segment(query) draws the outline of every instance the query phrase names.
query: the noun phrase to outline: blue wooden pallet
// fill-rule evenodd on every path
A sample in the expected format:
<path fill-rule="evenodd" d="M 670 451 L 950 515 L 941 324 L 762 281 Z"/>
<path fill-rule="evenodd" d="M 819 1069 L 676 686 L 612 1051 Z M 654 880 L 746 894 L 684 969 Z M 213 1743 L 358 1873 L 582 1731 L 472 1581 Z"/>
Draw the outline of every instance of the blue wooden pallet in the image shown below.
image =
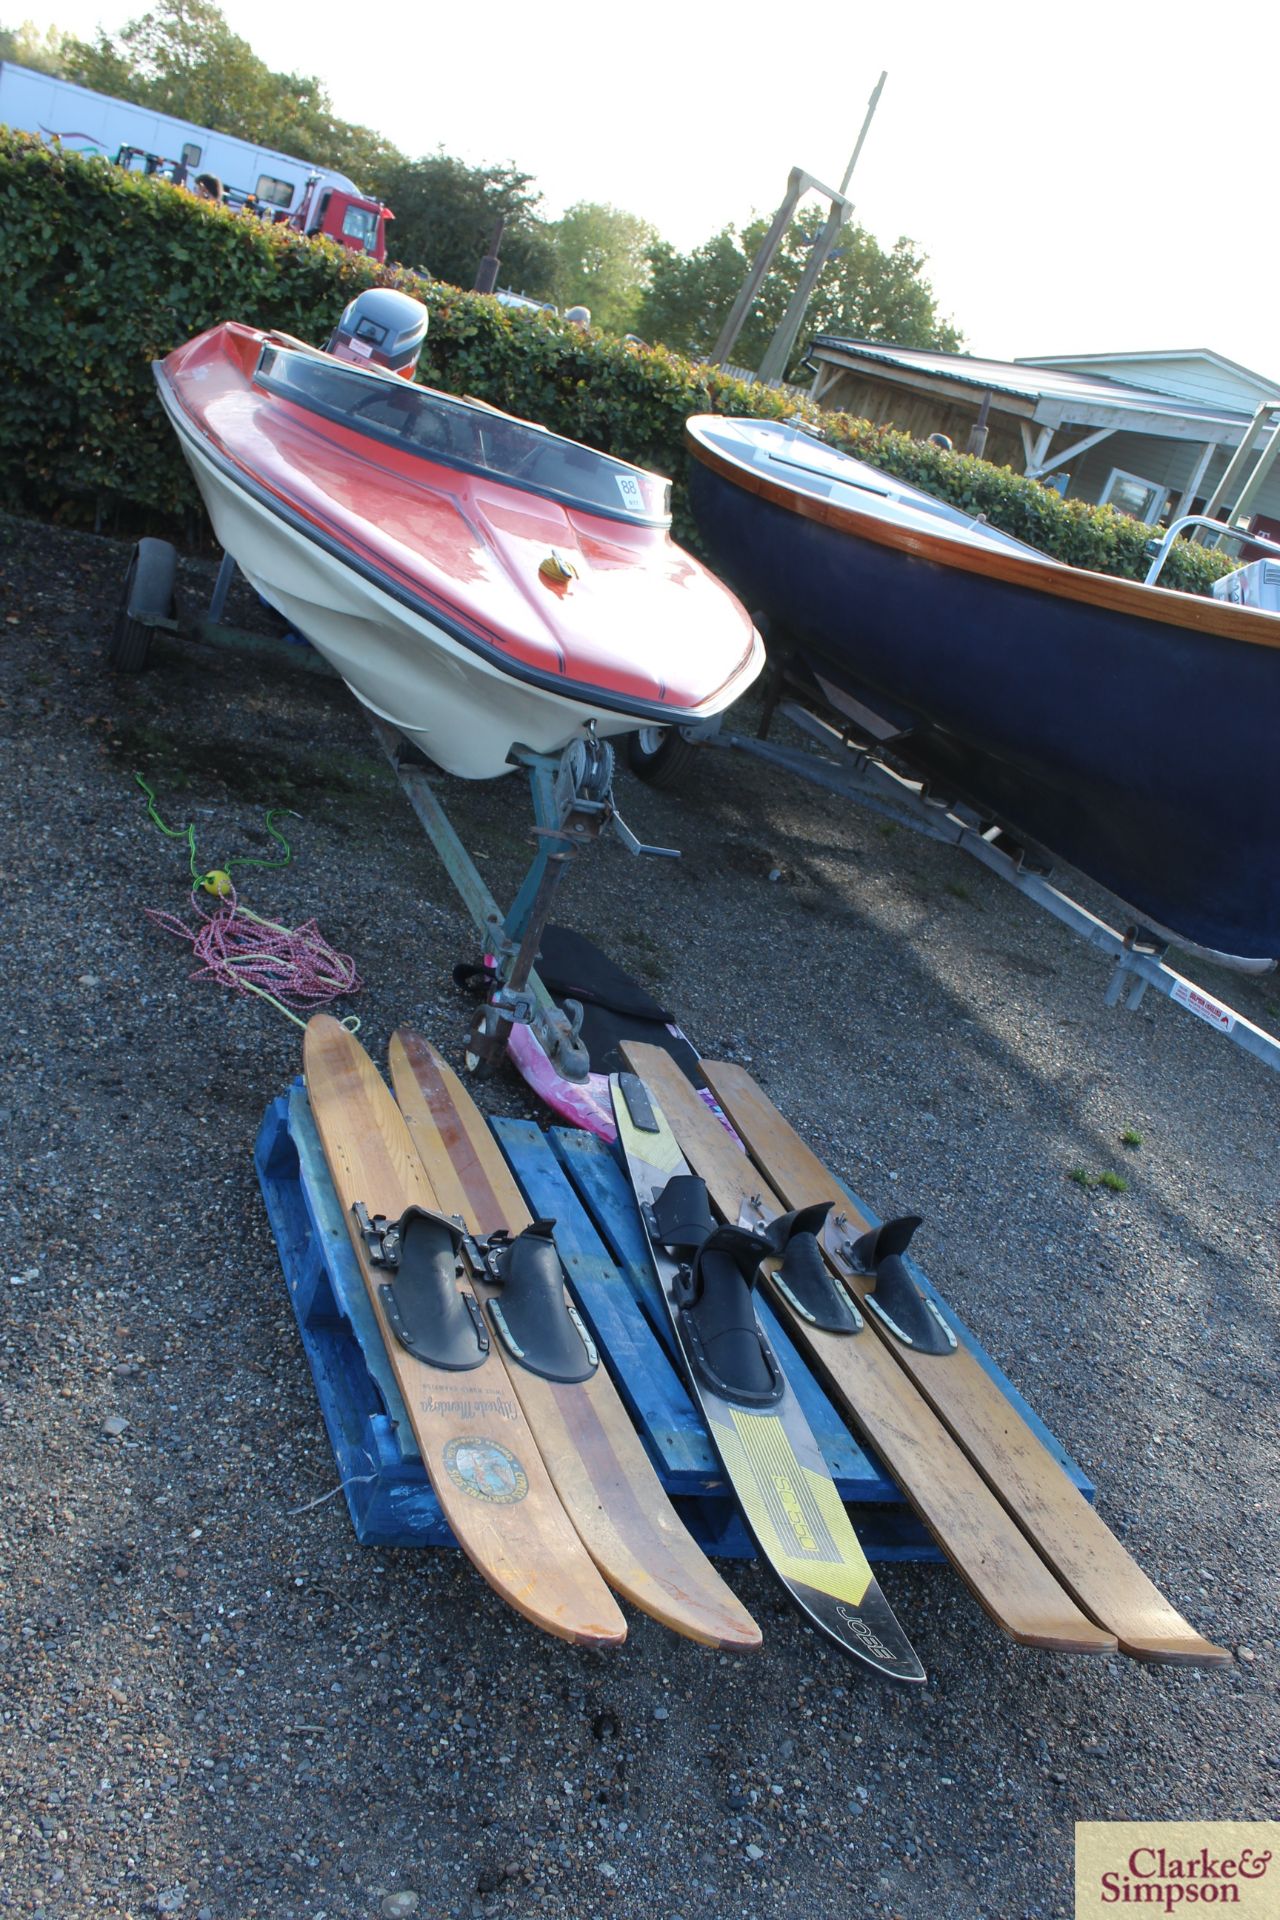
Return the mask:
<path fill-rule="evenodd" d="M 254 1151 L 257 1171 L 354 1528 L 363 1545 L 405 1547 L 455 1544 L 423 1468 L 330 1178 L 301 1081 L 267 1109 Z M 567 1129 L 546 1134 L 530 1121 L 498 1120 L 490 1123 L 534 1214 L 557 1221 L 557 1240 L 575 1294 L 669 1497 L 699 1544 L 717 1557 L 752 1558 L 755 1550 L 724 1485 L 711 1445 L 675 1367 L 669 1326 L 648 1261 L 642 1227 L 624 1174 L 608 1148 L 591 1136 Z M 942 1557 L 879 1462 L 856 1442 L 767 1306 L 761 1305 L 769 1336 L 802 1403 L 869 1558 L 876 1560 L 936 1560 Z M 1087 1497 L 1094 1491 L 1081 1472 L 975 1345 L 975 1352 Z"/>

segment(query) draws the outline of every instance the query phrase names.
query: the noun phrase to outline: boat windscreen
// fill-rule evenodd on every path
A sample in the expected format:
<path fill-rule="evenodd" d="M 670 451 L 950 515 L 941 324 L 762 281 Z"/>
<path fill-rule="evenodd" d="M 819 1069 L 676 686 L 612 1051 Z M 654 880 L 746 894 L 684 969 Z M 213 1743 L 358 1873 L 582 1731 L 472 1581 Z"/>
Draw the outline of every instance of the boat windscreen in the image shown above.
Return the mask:
<path fill-rule="evenodd" d="M 489 473 L 513 485 L 605 516 L 647 525 L 666 526 L 670 520 L 668 482 L 513 416 L 398 379 L 374 375 L 308 354 L 268 346 L 263 349 L 255 378 L 256 384 L 326 418 L 427 459 L 473 472 Z"/>

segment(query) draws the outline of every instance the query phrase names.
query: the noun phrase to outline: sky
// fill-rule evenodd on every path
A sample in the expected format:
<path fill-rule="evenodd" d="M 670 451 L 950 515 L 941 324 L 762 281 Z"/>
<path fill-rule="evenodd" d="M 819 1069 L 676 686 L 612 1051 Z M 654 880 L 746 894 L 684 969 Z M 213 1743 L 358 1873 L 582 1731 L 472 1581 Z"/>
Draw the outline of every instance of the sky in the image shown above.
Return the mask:
<path fill-rule="evenodd" d="M 536 180 L 551 218 L 578 200 L 605 202 L 641 216 L 683 252 L 723 227 L 776 209 L 795 165 L 838 189 L 880 72 L 888 76 L 850 188 L 855 218 L 887 248 L 906 234 L 924 254 L 940 314 L 961 329 L 968 352 L 992 358 L 1207 347 L 1280 383 L 1280 269 L 1273 217 L 1277 159 L 1271 94 L 1280 54 L 1280 9 L 1261 6 L 1224 31 L 1211 15 L 1088 0 L 1052 10 L 1013 0 L 930 0 L 789 10 L 703 0 L 648 0 L 636 7 L 565 0 L 477 0 L 442 6 L 395 0 L 356 10 L 345 0 L 221 0 L 224 17 L 272 69 L 318 74 L 340 118 L 375 128 L 412 156 L 442 148 L 471 165 L 512 161 Z M 4 0 L 0 22 L 112 33 L 148 9 L 144 0 Z"/>

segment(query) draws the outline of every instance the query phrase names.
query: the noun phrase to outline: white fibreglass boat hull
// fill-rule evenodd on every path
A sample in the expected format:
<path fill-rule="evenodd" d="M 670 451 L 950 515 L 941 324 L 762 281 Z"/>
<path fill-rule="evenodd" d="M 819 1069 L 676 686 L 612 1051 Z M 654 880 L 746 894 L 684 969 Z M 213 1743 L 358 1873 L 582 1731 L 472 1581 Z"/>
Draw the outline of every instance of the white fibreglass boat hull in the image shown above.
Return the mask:
<path fill-rule="evenodd" d="M 443 771 L 467 779 L 488 779 L 512 771 L 509 755 L 515 745 L 551 755 L 593 729 L 600 738 L 631 732 L 644 722 L 591 697 L 571 698 L 546 687 L 525 684 L 473 652 L 424 612 L 411 608 L 377 586 L 201 456 L 178 417 L 173 420 L 218 541 L 250 583 L 330 663 L 362 705 L 414 743 Z M 755 674 L 749 671 L 696 716 L 709 718 L 729 704 Z"/>

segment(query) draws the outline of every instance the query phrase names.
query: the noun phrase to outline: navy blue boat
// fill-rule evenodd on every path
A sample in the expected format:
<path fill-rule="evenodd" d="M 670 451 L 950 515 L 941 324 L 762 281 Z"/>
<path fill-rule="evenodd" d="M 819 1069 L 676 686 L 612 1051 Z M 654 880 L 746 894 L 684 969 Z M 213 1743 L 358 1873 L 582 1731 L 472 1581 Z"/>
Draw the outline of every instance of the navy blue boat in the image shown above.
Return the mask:
<path fill-rule="evenodd" d="M 1280 816 L 1275 768 L 1280 726 L 1280 612 L 1167 590 L 1068 567 L 782 423 L 699 416 L 687 422 L 690 500 L 713 565 L 770 627 L 770 646 L 876 717 L 893 753 L 939 788 L 1090 877 L 1125 903 L 1145 926 L 1211 952 L 1256 960 L 1280 958 Z"/>

